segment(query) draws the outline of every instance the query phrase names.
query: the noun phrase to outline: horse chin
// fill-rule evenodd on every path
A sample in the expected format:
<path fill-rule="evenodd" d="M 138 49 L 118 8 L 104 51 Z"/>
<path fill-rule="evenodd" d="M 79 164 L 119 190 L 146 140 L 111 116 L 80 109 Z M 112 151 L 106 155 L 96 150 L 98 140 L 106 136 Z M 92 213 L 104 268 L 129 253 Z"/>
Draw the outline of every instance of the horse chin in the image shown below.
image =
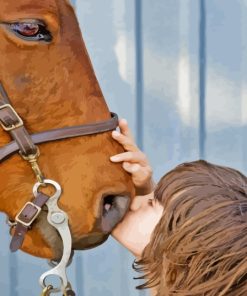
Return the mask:
<path fill-rule="evenodd" d="M 85 250 L 93 248 L 98 246 L 105 242 L 108 239 L 109 235 L 110 234 L 95 233 L 91 233 L 86 235 L 84 235 L 86 236 L 76 241 L 73 241 L 73 249 L 76 250 Z"/>

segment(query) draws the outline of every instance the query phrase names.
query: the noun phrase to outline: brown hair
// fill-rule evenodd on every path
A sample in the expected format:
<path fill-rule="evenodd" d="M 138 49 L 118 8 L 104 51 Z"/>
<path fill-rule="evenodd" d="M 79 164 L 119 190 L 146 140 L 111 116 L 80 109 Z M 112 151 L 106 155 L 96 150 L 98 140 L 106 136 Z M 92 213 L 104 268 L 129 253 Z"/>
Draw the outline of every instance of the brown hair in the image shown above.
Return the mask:
<path fill-rule="evenodd" d="M 160 179 L 154 194 L 164 207 L 163 215 L 152 235 L 152 239 L 143 252 L 142 258 L 133 264 L 134 269 L 145 274 L 139 278 L 147 280 L 144 284 L 139 286 L 139 289 L 152 287 L 156 286 L 157 296 L 179 295 L 208 296 L 238 296 L 247 295 L 247 178 L 239 172 L 230 168 L 214 165 L 204 161 L 197 161 L 180 165 Z"/>

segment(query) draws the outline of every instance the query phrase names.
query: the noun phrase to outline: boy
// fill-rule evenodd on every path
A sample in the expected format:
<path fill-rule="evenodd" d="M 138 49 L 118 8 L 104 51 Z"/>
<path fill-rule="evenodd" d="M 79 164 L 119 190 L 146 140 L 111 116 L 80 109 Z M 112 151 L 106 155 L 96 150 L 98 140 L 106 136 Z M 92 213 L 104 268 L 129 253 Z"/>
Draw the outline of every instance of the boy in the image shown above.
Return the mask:
<path fill-rule="evenodd" d="M 122 160 L 124 169 L 132 174 L 133 181 L 137 188 L 137 192 L 151 193 L 146 196 L 136 197 L 123 221 L 115 228 L 112 234 L 119 242 L 130 250 L 137 258 L 134 264 L 135 269 L 143 273 L 142 277 L 147 281 L 138 288 L 148 288 L 155 287 L 155 295 L 160 296 L 180 295 L 209 296 L 238 296 L 247 295 L 247 178 L 236 170 L 211 164 L 204 161 L 197 161 L 180 165 L 161 178 L 153 193 L 149 192 L 155 188 L 152 179 L 152 171 L 145 156 L 136 146 L 130 134 L 126 121 L 121 120 L 120 124 L 121 134 L 113 132 L 113 137 L 128 151 L 110 159 L 117 162 Z"/>

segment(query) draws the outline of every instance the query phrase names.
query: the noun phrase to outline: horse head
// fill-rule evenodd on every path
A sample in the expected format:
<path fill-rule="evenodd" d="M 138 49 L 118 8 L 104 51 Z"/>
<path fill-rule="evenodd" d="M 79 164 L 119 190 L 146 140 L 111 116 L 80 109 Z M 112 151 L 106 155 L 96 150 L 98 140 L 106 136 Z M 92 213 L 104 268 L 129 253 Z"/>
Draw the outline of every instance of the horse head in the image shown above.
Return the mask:
<path fill-rule="evenodd" d="M 18 1 L 12 0 L 0 0 L 0 79 L 11 101 L 12 105 L 23 120 L 26 128 L 31 134 L 48 130 L 104 121 L 110 119 L 110 113 L 94 73 L 92 65 L 85 47 L 74 11 L 69 2 L 65 0 L 45 0 L 41 1 L 23 0 Z M 112 164 L 109 160 L 109 156 L 122 152 L 122 148 L 112 140 L 110 131 L 98 134 L 44 143 L 39 146 L 40 153 L 39 164 L 45 176 L 58 182 L 62 186 L 63 192 L 58 204 L 68 215 L 73 244 L 73 249 L 87 249 L 98 245 L 106 240 L 111 230 L 120 220 L 127 210 L 130 198 L 135 192 L 130 178 L 118 164 Z M 32 188 L 35 182 L 35 178 L 30 166 L 16 153 L 1 163 L 0 176 L 0 211 L 5 213 L 13 221 L 17 214 L 25 204 L 32 199 Z M 47 258 L 61 258 L 60 236 L 47 222 L 46 217 L 47 213 L 44 209 L 32 228 L 27 234 L 21 250 L 36 256 Z M 0 147 L 10 142 L 10 136 L 0 128 Z"/>

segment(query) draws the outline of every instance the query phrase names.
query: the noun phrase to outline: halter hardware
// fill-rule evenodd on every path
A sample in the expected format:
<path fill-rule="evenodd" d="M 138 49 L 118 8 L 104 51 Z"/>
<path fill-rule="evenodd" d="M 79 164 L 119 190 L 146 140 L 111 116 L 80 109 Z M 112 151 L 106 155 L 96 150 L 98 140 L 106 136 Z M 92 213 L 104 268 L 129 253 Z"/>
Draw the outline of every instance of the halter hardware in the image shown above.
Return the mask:
<path fill-rule="evenodd" d="M 21 210 L 16 216 L 15 221 L 18 222 L 27 227 L 30 227 L 31 225 L 41 212 L 41 207 L 40 207 L 35 204 L 31 202 L 27 202 L 23 208 Z"/>
<path fill-rule="evenodd" d="M 42 292 L 41 295 L 42 296 L 50 296 L 50 294 L 53 288 L 50 284 L 49 286 L 45 287 Z"/>
<path fill-rule="evenodd" d="M 68 282 L 68 285 L 66 289 L 63 293 L 63 296 L 75 296 L 74 290 L 73 292 L 70 282 L 69 284 Z M 52 285 L 48 285 L 50 286 L 45 287 L 42 292 L 41 295 L 42 296 L 50 296 L 53 290 L 53 286 Z"/>
<path fill-rule="evenodd" d="M 10 109 L 10 110 L 13 114 L 16 117 L 14 118 L 18 121 L 15 123 L 11 123 L 11 124 L 9 127 L 7 124 L 0 120 L 0 124 L 5 131 L 9 132 L 19 127 L 23 126 L 23 122 L 19 115 L 17 113 L 14 109 L 10 104 L 5 104 L 0 106 L 0 110 L 6 109 Z"/>
<path fill-rule="evenodd" d="M 42 173 L 38 163 L 38 159 L 40 155 L 40 151 L 38 147 L 36 145 L 37 151 L 35 154 L 32 154 L 25 156 L 20 150 L 19 153 L 24 160 L 29 162 L 34 173 L 37 179 L 37 181 L 45 185 L 43 181 L 44 181 L 44 177 L 43 173 Z"/>

